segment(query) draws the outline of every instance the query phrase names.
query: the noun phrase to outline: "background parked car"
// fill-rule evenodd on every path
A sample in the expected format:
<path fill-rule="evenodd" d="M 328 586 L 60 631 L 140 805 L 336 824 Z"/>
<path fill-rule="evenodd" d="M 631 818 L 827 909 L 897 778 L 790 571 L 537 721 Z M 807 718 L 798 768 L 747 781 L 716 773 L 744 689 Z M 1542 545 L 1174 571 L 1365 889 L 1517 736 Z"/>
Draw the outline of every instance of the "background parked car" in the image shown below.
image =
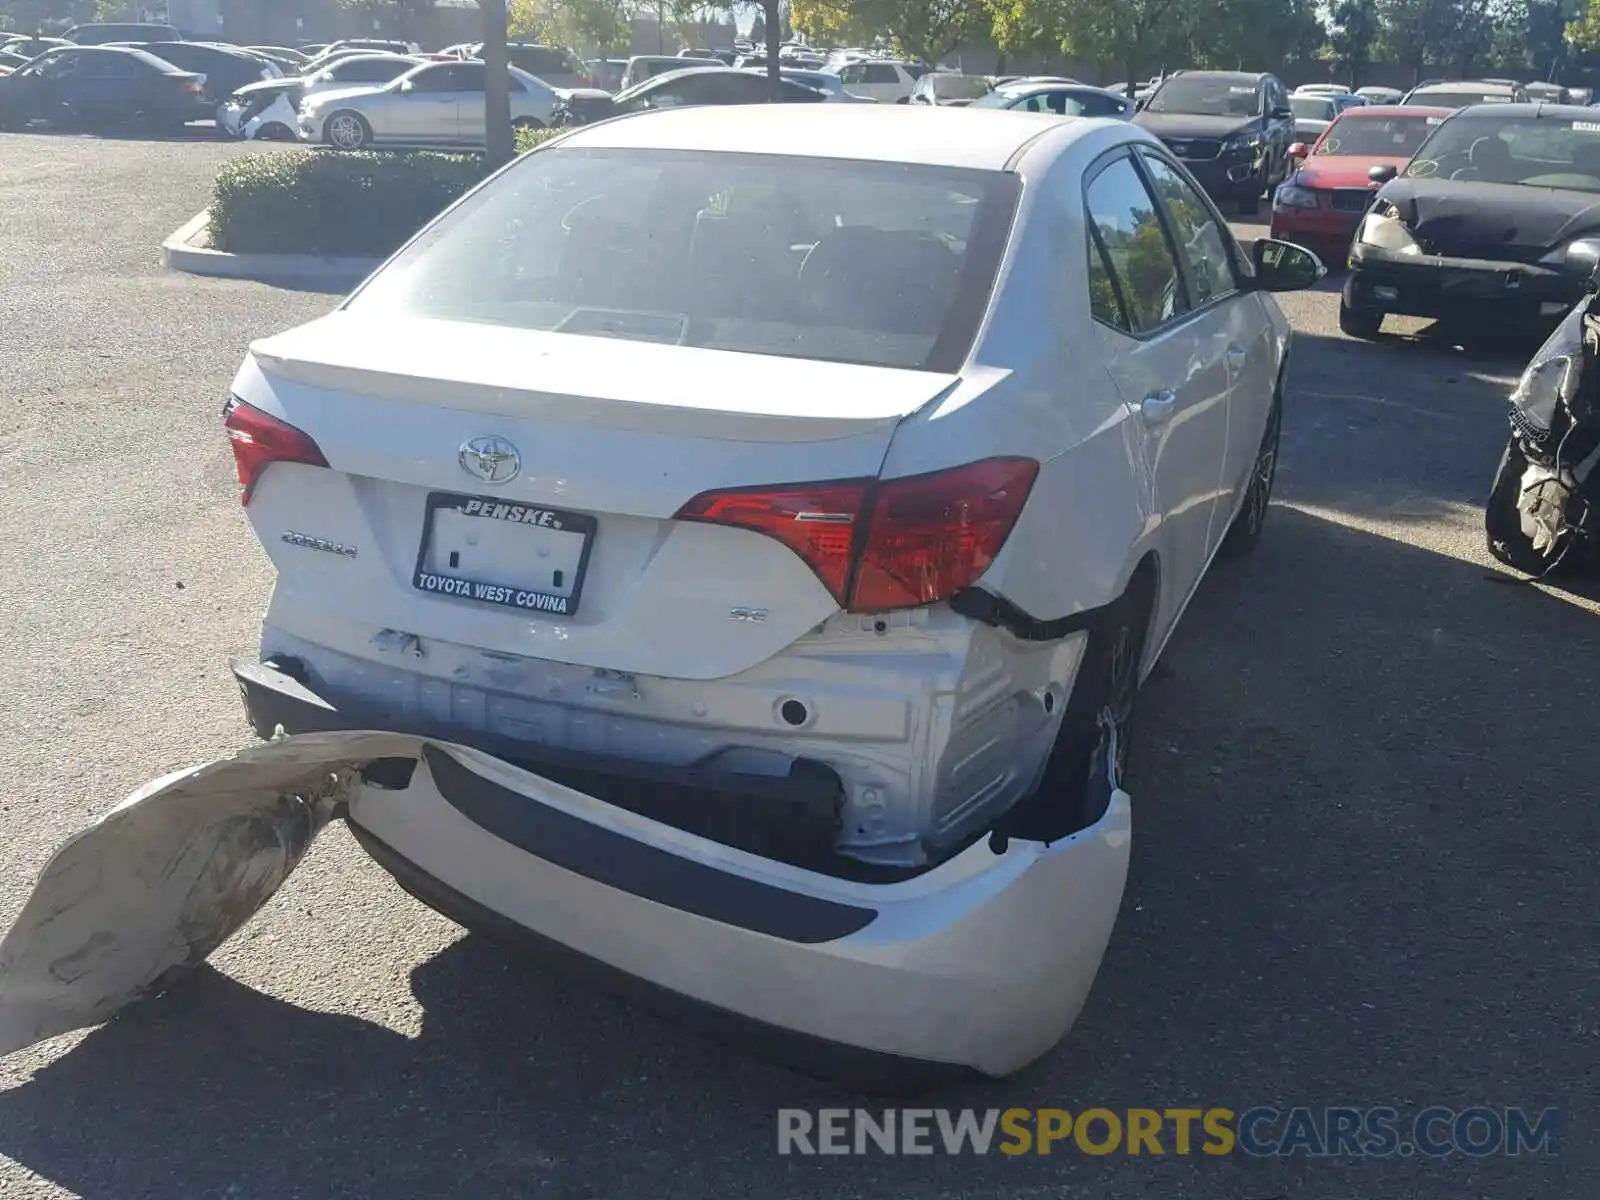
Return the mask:
<path fill-rule="evenodd" d="M 214 112 L 240 88 L 248 84 L 280 77 L 282 73 L 275 68 L 266 68 L 260 60 L 237 51 L 202 43 L 179 41 L 137 46 L 185 71 L 190 71 L 203 76 L 204 97 Z"/>
<path fill-rule="evenodd" d="M 767 102 L 769 83 L 764 72 L 735 68 L 718 68 L 714 64 L 702 69 L 691 69 L 660 75 L 613 95 L 591 89 L 572 91 L 558 100 L 554 122 L 559 125 L 581 125 L 619 115 L 653 109 L 716 105 L 757 104 Z M 821 91 L 787 78 L 781 80 L 783 102 L 822 102 L 827 98 Z"/>
<path fill-rule="evenodd" d="M 555 90 L 597 86 L 588 65 L 573 51 L 565 47 L 534 42 L 514 40 L 508 43 L 508 60 L 510 64 L 543 81 Z M 471 47 L 469 57 L 482 58 L 483 43 L 476 43 Z"/>
<path fill-rule="evenodd" d="M 1571 102 L 1567 89 L 1551 82 L 1535 81 L 1523 84 L 1523 89 L 1529 101 L 1540 101 L 1557 104 L 1566 104 Z"/>
<path fill-rule="evenodd" d="M 846 90 L 842 81 L 837 75 L 826 71 L 786 67 L 780 67 L 780 74 L 783 79 L 823 92 L 826 101 L 869 103 L 865 98 L 853 95 Z M 751 68 L 752 72 L 765 79 L 767 71 L 763 68 Z"/>
<path fill-rule="evenodd" d="M 1083 85 L 1027 81 L 1002 86 L 972 104 L 973 108 L 993 108 L 1046 113 L 1062 116 L 1108 117 L 1131 120 L 1135 112 L 1135 102 L 1123 94 Z"/>
<path fill-rule="evenodd" d="M 1435 81 L 1414 87 L 1404 98 L 1403 104 L 1451 108 L 1456 109 L 1482 103 L 1512 103 L 1525 102 L 1528 96 L 1519 84 L 1482 81 Z"/>
<path fill-rule="evenodd" d="M 129 23 L 91 23 L 72 26 L 64 33 L 64 40 L 77 45 L 92 46 L 118 42 L 175 42 L 183 40 L 182 33 L 172 25 L 159 23 L 133 22 Z"/>
<path fill-rule="evenodd" d="M 299 102 L 330 89 L 384 85 L 415 69 L 421 63 L 416 57 L 385 54 L 356 53 L 339 59 L 314 72 L 302 75 L 303 87 Z"/>
<path fill-rule="evenodd" d="M 1396 172 L 1404 168 L 1435 127 L 1451 114 L 1449 109 L 1393 106 L 1363 106 L 1344 111 L 1311 146 L 1298 143 L 1290 149 L 1298 170 L 1274 193 L 1271 223 L 1272 236 L 1313 250 L 1331 267 L 1344 265 L 1353 238 L 1379 185 L 1372 177 L 1374 167 Z"/>
<path fill-rule="evenodd" d="M 29 56 L 13 53 L 8 50 L 0 49 L 0 66 L 8 70 L 13 70 L 26 64 L 30 60 Z"/>
<path fill-rule="evenodd" d="M 16 129 L 37 120 L 65 127 L 123 124 L 146 128 L 171 128 L 213 116 L 214 110 L 206 103 L 201 78 L 139 49 L 73 46 L 51 50 L 0 80 L 0 128 Z"/>
<path fill-rule="evenodd" d="M 310 56 L 299 50 L 290 47 L 272 46 L 251 46 L 246 48 L 252 52 L 265 55 L 300 66 L 310 61 Z"/>
<path fill-rule="evenodd" d="M 850 63 L 840 67 L 838 72 L 847 90 L 854 94 L 882 103 L 908 103 L 917 82 L 928 70 L 920 64 L 902 61 L 873 59 L 867 61 Z"/>
<path fill-rule="evenodd" d="M 1401 175 L 1384 186 L 1357 232 L 1340 311 L 1340 328 L 1353 337 L 1373 337 L 1388 313 L 1491 324 L 1501 329 L 1555 322 L 1581 297 L 1600 259 L 1600 124 L 1588 108 L 1541 104 L 1485 104 L 1459 110 L 1436 126 Z"/>
<path fill-rule="evenodd" d="M 1326 94 L 1298 92 L 1290 97 L 1290 107 L 1294 117 L 1294 132 L 1296 141 L 1312 143 L 1328 128 L 1338 114 L 1339 108 L 1332 96 Z"/>
<path fill-rule="evenodd" d="M 1371 104 L 1386 105 L 1398 104 L 1402 99 L 1404 94 L 1401 89 L 1379 86 L 1366 86 L 1356 89 L 1355 94 L 1364 98 Z"/>
<path fill-rule="evenodd" d="M 301 79 L 279 79 L 247 85 L 239 90 L 219 107 L 216 118 L 219 131 L 225 136 L 249 140 L 293 141 L 297 137 L 298 109 L 304 98 L 305 84 Z"/>
<path fill-rule="evenodd" d="M 587 71 L 592 81 L 591 87 L 611 92 L 621 91 L 622 81 L 627 71 L 627 59 L 599 58 L 586 61 Z"/>
<path fill-rule="evenodd" d="M 358 150 L 373 146 L 482 146 L 486 140 L 485 65 L 477 60 L 426 63 L 381 88 L 326 91 L 303 102 L 299 115 L 299 135 L 302 140 L 326 144 L 341 150 Z M 510 94 L 513 124 L 519 127 L 545 127 L 551 123 L 556 95 L 546 83 L 516 68 L 510 68 Z"/>
<path fill-rule="evenodd" d="M 925 74 L 915 81 L 908 103 L 929 106 L 964 106 L 993 92 L 995 85 L 988 77 L 949 72 L 933 71 Z"/>
<path fill-rule="evenodd" d="M 7 37 L 0 37 L 0 49 L 31 59 L 53 48 L 71 46 L 76 44 L 65 39 L 48 37 L 30 37 L 18 35 Z"/>
<path fill-rule="evenodd" d="M 618 91 L 626 90 L 649 79 L 668 73 L 689 69 L 715 69 L 721 66 L 718 62 L 706 60 L 686 60 L 676 56 L 654 55 L 630 57 Z"/>
<path fill-rule="evenodd" d="M 1272 74 L 1184 71 L 1167 78 L 1133 119 L 1156 135 L 1180 158 L 1214 199 L 1236 201 L 1242 213 L 1257 212 L 1262 193 L 1273 190 L 1290 172 L 1288 148 L 1295 141 L 1289 97 L 1281 82 Z"/>

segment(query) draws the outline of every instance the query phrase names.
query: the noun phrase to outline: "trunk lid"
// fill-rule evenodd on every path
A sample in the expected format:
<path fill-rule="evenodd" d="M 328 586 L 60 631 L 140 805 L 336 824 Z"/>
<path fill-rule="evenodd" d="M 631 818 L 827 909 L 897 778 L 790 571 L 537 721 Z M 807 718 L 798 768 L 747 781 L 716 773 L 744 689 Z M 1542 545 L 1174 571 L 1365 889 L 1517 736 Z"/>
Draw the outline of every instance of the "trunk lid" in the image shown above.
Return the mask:
<path fill-rule="evenodd" d="M 686 501 L 704 491 L 877 476 L 898 422 L 955 386 L 953 375 L 687 348 L 669 344 L 418 319 L 373 319 L 340 313 L 256 345 L 235 384 L 236 396 L 309 434 L 333 470 L 275 463 L 251 499 L 249 515 L 279 571 L 279 598 L 312 597 L 331 616 L 498 652 L 620 671 L 684 678 L 718 678 L 764 662 L 836 611 L 837 603 L 807 565 L 787 547 L 755 532 L 672 519 Z M 307 553 L 306 537 L 349 553 Z M 509 588 L 512 594 L 482 593 L 479 584 Z"/>

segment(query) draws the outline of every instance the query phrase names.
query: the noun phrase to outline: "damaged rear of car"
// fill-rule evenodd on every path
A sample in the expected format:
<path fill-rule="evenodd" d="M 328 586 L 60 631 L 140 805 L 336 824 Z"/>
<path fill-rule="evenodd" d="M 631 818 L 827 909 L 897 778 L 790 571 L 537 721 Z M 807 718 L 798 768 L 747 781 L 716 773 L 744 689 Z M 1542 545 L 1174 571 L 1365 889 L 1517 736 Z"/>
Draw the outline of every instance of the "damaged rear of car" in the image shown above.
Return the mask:
<path fill-rule="evenodd" d="M 157 788 L 134 807 L 153 812 L 204 792 L 250 836 L 226 840 L 212 823 L 180 827 L 202 850 L 144 855 L 156 866 L 129 885 L 159 894 L 109 915 L 51 887 L 7 943 L 32 980 L 108 945 L 129 966 L 57 992 L 16 1037 L 104 1013 L 110 997 L 154 988 L 252 910 L 250 879 L 282 880 L 302 843 L 260 815 L 306 813 L 304 829 L 337 816 L 403 887 L 462 924 L 550 945 L 726 1032 L 750 1034 L 811 1069 L 885 1080 L 1015 1072 L 1053 1047 L 1082 1009 L 1116 920 L 1128 867 L 1133 816 L 1124 784 L 1136 692 L 1215 555 L 1247 553 L 1259 540 L 1276 466 L 1289 326 L 1268 291 L 1309 285 L 1321 274 L 1313 255 L 1264 241 L 1248 266 L 1219 215 L 1148 134 L 1129 123 L 942 110 L 775 105 L 675 109 L 583 127 L 530 152 L 444 214 L 330 316 L 253 345 L 222 412 L 248 520 L 277 570 L 257 657 L 233 664 L 247 714 L 266 744 Z M 184 910 L 193 877 L 158 865 L 198 857 L 244 883 L 189 934 L 149 936 Z M 1135 268 L 1133 225 L 1194 229 L 1168 240 L 1168 274 Z"/>

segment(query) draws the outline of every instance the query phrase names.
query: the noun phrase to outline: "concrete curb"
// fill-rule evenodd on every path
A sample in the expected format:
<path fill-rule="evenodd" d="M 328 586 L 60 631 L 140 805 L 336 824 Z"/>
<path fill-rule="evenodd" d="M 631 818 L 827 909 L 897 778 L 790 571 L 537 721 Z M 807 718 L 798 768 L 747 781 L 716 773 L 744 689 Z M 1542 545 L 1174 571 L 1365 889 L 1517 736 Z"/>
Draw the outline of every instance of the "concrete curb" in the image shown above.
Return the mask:
<path fill-rule="evenodd" d="M 220 251 L 210 248 L 208 231 L 209 211 L 202 211 L 172 234 L 161 246 L 161 262 L 164 268 L 200 276 L 333 286 L 352 288 L 380 265 L 382 259 L 291 254 L 239 254 Z"/>

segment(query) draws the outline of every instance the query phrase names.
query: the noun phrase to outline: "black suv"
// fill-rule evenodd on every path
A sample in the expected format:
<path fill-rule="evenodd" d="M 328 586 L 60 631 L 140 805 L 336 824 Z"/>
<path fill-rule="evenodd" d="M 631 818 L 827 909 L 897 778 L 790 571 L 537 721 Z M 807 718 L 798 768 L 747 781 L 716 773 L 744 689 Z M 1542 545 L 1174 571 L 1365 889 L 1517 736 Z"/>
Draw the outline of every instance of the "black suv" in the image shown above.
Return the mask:
<path fill-rule="evenodd" d="M 1293 115 L 1285 87 L 1274 75 L 1230 72 L 1183 71 L 1166 79 L 1143 106 L 1134 120 L 1162 140 L 1217 202 L 1236 200 L 1241 213 L 1256 213 L 1263 193 L 1271 192 L 1289 173 L 1288 147 L 1295 141 Z"/>

